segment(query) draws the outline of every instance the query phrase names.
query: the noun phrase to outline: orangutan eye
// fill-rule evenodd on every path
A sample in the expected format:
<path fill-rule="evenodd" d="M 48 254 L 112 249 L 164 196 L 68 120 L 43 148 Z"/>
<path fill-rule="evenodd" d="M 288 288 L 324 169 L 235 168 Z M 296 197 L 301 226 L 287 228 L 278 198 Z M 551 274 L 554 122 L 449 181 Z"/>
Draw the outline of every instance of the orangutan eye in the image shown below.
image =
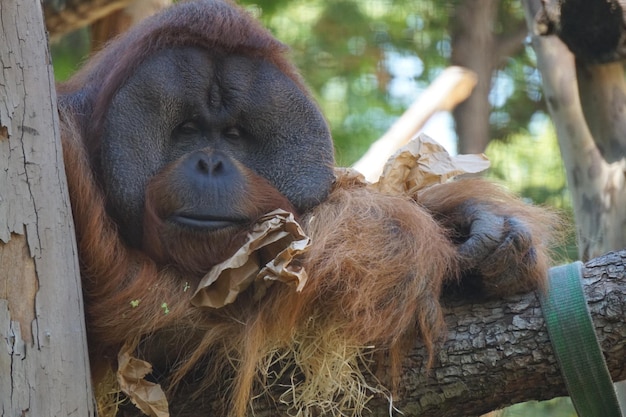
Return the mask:
<path fill-rule="evenodd" d="M 234 127 L 226 128 L 223 132 L 224 137 L 228 139 L 235 140 L 240 139 L 242 136 L 241 132 L 238 128 Z"/>
<path fill-rule="evenodd" d="M 200 133 L 201 129 L 197 122 L 193 121 L 186 121 L 182 123 L 176 128 L 176 129 L 178 133 L 185 135 L 194 135 Z"/>

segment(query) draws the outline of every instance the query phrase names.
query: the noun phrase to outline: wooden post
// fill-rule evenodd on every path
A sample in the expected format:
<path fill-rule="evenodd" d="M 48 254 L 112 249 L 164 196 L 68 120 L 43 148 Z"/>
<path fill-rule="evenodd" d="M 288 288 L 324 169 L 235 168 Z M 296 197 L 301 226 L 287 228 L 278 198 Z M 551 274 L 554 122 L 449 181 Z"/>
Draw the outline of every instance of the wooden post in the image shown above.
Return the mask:
<path fill-rule="evenodd" d="M 73 415 L 84 417 L 95 415 L 91 388 L 76 245 L 62 157 L 54 82 L 40 2 L 36 0 L 3 0 L 0 4 L 0 144 L 0 339 L 4 347 L 0 352 L 0 409 L 4 416 L 56 417 Z"/>

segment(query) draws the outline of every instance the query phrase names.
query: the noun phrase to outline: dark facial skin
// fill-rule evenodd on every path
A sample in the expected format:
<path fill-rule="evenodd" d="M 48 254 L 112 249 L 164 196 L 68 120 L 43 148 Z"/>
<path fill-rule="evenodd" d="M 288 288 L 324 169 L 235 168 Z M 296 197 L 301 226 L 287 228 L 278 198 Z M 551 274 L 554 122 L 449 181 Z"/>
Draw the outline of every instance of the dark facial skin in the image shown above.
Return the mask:
<path fill-rule="evenodd" d="M 317 107 L 293 81 L 268 62 L 240 55 L 228 55 L 189 47 L 161 50 L 143 62 L 114 96 L 104 121 L 100 158 L 98 164 L 110 211 L 120 226 L 120 231 L 132 245 L 139 246 L 141 241 L 146 188 L 151 178 L 169 166 L 176 186 L 172 187 L 175 198 L 186 210 L 181 216 L 168 218 L 184 227 L 213 229 L 246 219 L 232 211 L 253 187 L 240 166 L 265 179 L 300 212 L 310 209 L 326 197 L 333 180 L 333 150 L 328 128 Z"/>

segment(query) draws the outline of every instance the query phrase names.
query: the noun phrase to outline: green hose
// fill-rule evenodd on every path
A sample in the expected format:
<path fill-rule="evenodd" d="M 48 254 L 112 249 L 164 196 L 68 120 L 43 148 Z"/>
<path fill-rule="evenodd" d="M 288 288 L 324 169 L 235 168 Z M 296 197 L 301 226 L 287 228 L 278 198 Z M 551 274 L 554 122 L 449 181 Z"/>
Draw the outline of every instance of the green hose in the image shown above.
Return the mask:
<path fill-rule="evenodd" d="M 611 378 L 598 341 L 594 329 L 582 286 L 582 262 L 578 262 L 553 268 L 549 272 L 549 287 L 547 292 L 539 295 L 550 339 L 570 396 L 579 417 L 622 417 Z"/>

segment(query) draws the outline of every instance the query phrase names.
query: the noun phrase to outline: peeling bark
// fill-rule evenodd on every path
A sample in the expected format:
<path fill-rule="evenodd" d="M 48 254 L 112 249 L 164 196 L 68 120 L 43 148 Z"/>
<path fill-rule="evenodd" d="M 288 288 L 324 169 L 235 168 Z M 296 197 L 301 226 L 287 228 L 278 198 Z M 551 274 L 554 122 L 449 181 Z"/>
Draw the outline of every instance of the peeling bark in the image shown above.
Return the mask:
<path fill-rule="evenodd" d="M 0 47 L 0 339 L 6 348 L 0 350 L 0 415 L 21 416 L 51 417 L 68 415 L 93 416 L 93 412 L 76 247 L 62 157 L 54 85 L 40 3 L 35 0 L 3 0 L 0 4 L 0 37 L 3 41 Z"/>
<path fill-rule="evenodd" d="M 493 0 L 463 0 L 454 8 L 454 27 L 452 33 L 452 49 L 451 64 L 467 68 L 475 72 L 478 76 L 478 82 L 470 97 L 454 109 L 453 114 L 459 139 L 458 146 L 458 152 L 462 154 L 483 153 L 491 139 L 489 118 L 491 113 L 491 105 L 488 99 L 492 84 L 492 78 L 496 70 L 504 64 L 506 58 L 515 54 L 523 48 L 523 40 L 527 35 L 527 31 L 521 21 L 519 26 L 501 34 L 495 34 L 494 29 L 497 19 L 499 1 Z"/>

